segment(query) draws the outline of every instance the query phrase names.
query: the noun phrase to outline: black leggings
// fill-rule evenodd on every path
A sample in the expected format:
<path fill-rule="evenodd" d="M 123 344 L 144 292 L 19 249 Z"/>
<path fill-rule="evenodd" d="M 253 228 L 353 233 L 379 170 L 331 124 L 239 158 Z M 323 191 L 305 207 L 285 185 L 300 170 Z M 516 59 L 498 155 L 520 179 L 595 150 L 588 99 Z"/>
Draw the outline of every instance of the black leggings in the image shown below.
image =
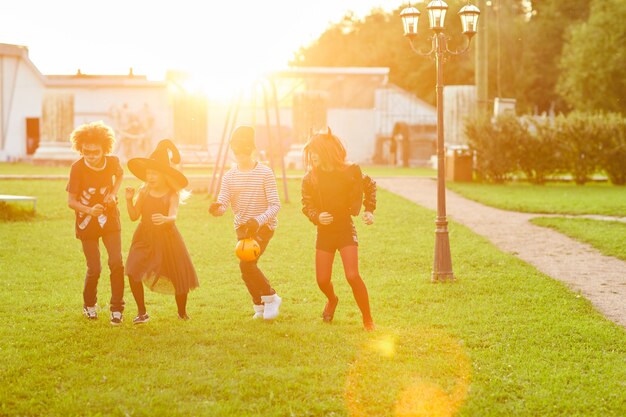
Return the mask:
<path fill-rule="evenodd" d="M 138 309 L 138 314 L 142 315 L 146 313 L 145 300 L 144 290 L 142 282 L 134 280 L 133 278 L 129 276 L 129 282 L 132 293 L 137 305 Z M 186 310 L 187 297 L 187 293 L 182 294 L 176 294 L 175 297 L 178 309 L 178 313 L 180 317 L 184 317 L 187 315 Z"/>

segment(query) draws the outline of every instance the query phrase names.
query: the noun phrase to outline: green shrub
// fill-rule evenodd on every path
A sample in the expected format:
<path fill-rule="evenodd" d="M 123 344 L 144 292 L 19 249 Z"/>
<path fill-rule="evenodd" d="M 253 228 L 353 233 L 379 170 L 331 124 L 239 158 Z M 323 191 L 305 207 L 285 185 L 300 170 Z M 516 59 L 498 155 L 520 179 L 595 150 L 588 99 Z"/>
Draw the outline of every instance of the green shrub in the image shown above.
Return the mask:
<path fill-rule="evenodd" d="M 469 119 L 464 127 L 469 146 L 475 156 L 474 168 L 477 174 L 478 179 L 492 182 L 501 183 L 508 179 L 516 170 L 515 161 L 515 152 L 516 144 L 519 140 L 521 126 L 514 116 L 499 116 L 493 124 L 488 118 L 480 117 Z"/>
<path fill-rule="evenodd" d="M 494 120 L 483 118 L 467 119 L 465 132 L 469 145 L 475 156 L 474 167 L 478 178 L 490 182 L 502 183 L 519 171 L 524 173 L 529 182 L 542 185 L 551 176 L 560 172 L 571 174 L 576 184 L 585 184 L 597 171 L 605 171 L 613 184 L 622 185 L 626 184 L 626 118 L 618 114 L 594 114 L 575 112 L 566 115 L 558 115 L 552 122 L 548 119 L 518 118 L 512 115 L 502 115 Z"/>
<path fill-rule="evenodd" d="M 603 138 L 606 130 L 602 122 L 602 116 L 597 114 L 590 114 L 577 112 L 573 112 L 566 116 L 558 116 L 556 119 L 556 127 L 560 145 L 562 158 L 566 171 L 572 175 L 576 184 L 581 185 L 586 183 L 590 178 L 601 166 L 602 144 Z"/>
<path fill-rule="evenodd" d="M 526 133 L 518 143 L 517 152 L 517 164 L 519 168 L 526 176 L 529 182 L 536 184 L 544 184 L 548 177 L 562 170 L 562 161 L 560 157 L 560 148 L 559 139 L 556 128 L 550 120 L 546 118 L 541 119 L 527 118 L 523 120 L 526 125 Z"/>
<path fill-rule="evenodd" d="M 611 182 L 616 185 L 626 185 L 626 118 L 614 113 L 605 115 L 603 123 L 605 128 L 602 137 L 601 167 L 606 173 Z"/>
<path fill-rule="evenodd" d="M 22 208 L 9 204 L 0 201 L 0 222 L 21 221 L 34 219 L 35 215 L 34 211 Z"/>

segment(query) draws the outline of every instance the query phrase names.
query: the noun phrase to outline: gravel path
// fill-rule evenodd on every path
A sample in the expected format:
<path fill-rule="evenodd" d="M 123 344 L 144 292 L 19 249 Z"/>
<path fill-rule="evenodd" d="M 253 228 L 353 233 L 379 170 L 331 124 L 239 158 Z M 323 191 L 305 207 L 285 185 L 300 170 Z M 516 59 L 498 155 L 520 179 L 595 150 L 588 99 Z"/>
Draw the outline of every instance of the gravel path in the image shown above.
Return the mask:
<path fill-rule="evenodd" d="M 463 224 L 492 242 L 499 248 L 516 256 L 553 278 L 564 282 L 571 288 L 588 298 L 596 308 L 608 318 L 621 326 L 626 327 L 626 262 L 613 257 L 603 255 L 588 244 L 579 242 L 553 230 L 537 226 L 529 222 L 531 218 L 545 215 L 513 212 L 485 206 L 447 190 L 446 195 L 447 202 L 446 206 L 448 219 Z M 432 210 L 436 210 L 436 181 L 428 178 L 398 177 L 394 178 L 377 178 L 376 181 L 379 186 Z"/>

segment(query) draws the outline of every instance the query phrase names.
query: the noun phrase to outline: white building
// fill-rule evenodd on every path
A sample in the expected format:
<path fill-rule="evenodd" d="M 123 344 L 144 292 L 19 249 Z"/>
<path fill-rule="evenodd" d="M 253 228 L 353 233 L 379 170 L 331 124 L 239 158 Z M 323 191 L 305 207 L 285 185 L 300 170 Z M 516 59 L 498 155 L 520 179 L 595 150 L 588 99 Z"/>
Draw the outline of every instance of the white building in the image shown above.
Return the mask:
<path fill-rule="evenodd" d="M 173 107 L 168 94 L 168 84 L 164 81 L 148 81 L 145 76 L 127 75 L 85 75 L 78 72 L 74 75 L 43 75 L 29 59 L 27 47 L 0 43 L 0 161 L 23 159 L 33 153 L 38 141 L 40 146 L 35 158 L 39 155 L 50 157 L 64 158 L 62 148 L 69 148 L 68 137 L 73 128 L 83 123 L 101 120 L 115 128 L 119 139 L 129 123 L 136 123 L 136 118 L 151 123 L 150 132 L 140 134 L 153 136 L 158 138 L 171 136 L 173 131 Z"/>
<path fill-rule="evenodd" d="M 69 148 L 68 136 L 74 128 L 83 123 L 101 120 L 115 128 L 118 140 L 117 154 L 123 158 L 146 155 L 157 141 L 164 138 L 173 138 L 183 151 L 183 158 L 186 163 L 213 163 L 223 136 L 227 137 L 232 125 L 249 124 L 256 126 L 259 147 L 268 149 L 272 139 L 272 150 L 276 155 L 278 135 L 283 155 L 291 144 L 304 142 L 311 128 L 331 128 L 345 143 L 351 160 L 362 163 L 371 161 L 381 137 L 390 137 L 395 122 L 435 124 L 435 108 L 388 83 L 389 68 L 330 68 L 304 67 L 275 72 L 257 84 L 238 106 L 231 105 L 231 118 L 227 121 L 228 105 L 209 102 L 205 96 L 186 92 L 179 81 L 182 74 L 171 72 L 164 81 L 152 81 L 131 71 L 126 75 L 90 75 L 79 72 L 73 75 L 43 75 L 29 59 L 27 47 L 0 43 L 0 161 L 29 159 L 46 161 L 55 160 L 66 162 L 76 158 Z"/>

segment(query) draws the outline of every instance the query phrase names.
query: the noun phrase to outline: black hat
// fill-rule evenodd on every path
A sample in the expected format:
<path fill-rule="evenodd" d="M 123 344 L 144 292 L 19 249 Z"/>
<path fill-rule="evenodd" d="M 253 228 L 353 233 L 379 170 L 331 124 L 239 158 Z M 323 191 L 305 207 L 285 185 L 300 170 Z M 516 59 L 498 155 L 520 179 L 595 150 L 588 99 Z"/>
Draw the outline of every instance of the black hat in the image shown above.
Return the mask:
<path fill-rule="evenodd" d="M 232 132 L 230 141 L 230 145 L 232 148 L 247 149 L 253 150 L 256 149 L 255 138 L 255 132 L 254 128 L 250 126 L 243 125 L 238 127 Z"/>
<path fill-rule="evenodd" d="M 176 164 L 180 162 L 180 153 L 172 141 L 168 139 L 164 139 L 159 142 L 156 148 L 149 158 L 133 158 L 128 161 L 128 169 L 138 178 L 146 182 L 146 170 L 150 169 L 158 171 L 167 177 L 170 184 L 176 187 L 178 191 L 184 188 L 188 185 L 188 180 L 184 174 L 171 166 L 171 163 Z M 168 151 L 172 151 L 171 161 L 170 156 Z"/>

